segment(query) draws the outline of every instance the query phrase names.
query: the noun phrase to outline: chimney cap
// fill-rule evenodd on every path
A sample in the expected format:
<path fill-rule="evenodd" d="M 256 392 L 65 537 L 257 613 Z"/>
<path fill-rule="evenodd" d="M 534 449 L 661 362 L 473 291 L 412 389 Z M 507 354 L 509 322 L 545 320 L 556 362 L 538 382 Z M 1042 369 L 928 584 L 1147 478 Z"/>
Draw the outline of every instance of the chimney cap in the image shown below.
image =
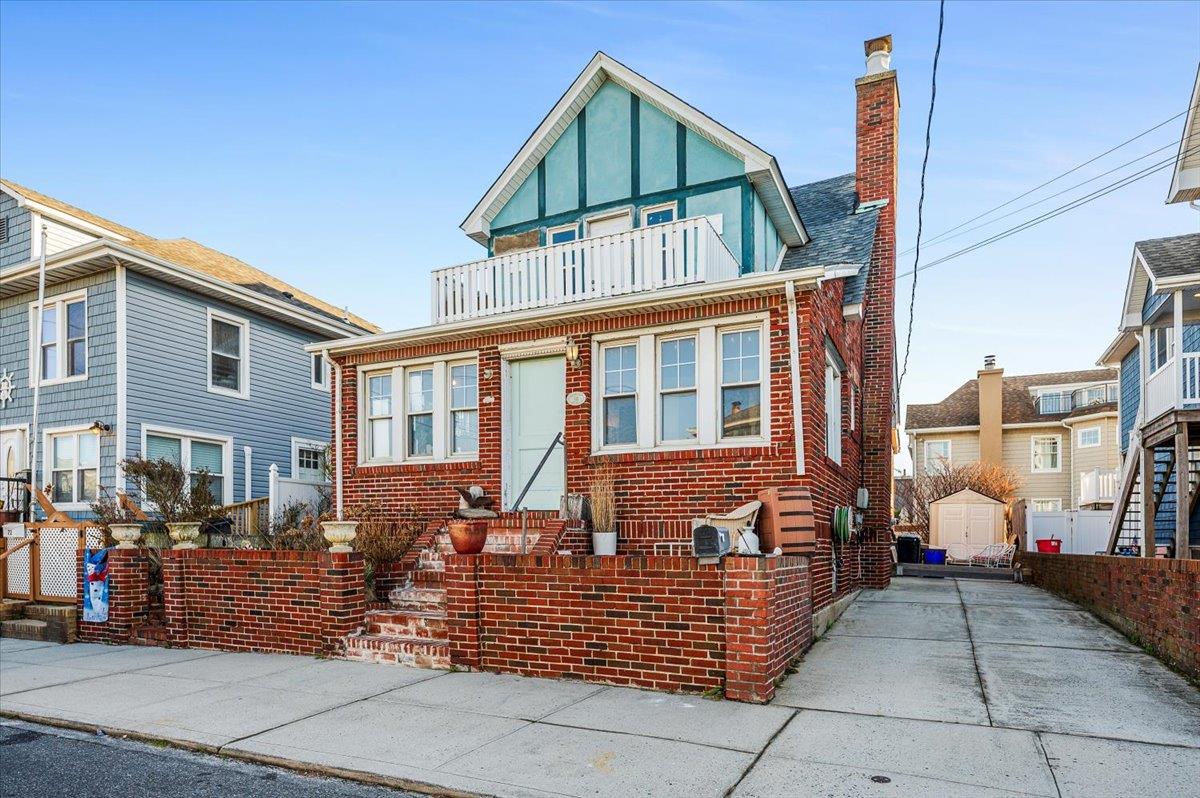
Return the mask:
<path fill-rule="evenodd" d="M 875 52 L 881 52 L 892 53 L 892 35 L 889 34 L 864 41 L 864 55 L 869 57 Z"/>

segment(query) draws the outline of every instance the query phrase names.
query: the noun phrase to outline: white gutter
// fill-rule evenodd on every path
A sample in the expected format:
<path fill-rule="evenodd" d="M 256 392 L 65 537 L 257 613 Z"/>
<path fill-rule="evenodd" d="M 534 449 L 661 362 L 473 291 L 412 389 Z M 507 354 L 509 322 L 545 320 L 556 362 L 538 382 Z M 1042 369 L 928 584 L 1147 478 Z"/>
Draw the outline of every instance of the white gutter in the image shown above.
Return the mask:
<path fill-rule="evenodd" d="M 805 474 L 805 456 L 800 366 L 798 334 L 797 307 L 794 282 L 789 281 L 786 285 L 786 293 L 788 309 L 789 344 L 789 364 L 793 411 L 793 424 L 796 465 L 796 473 L 801 476 Z"/>
<path fill-rule="evenodd" d="M 35 329 L 34 348 L 30 353 L 33 382 L 32 411 L 30 429 L 30 452 L 29 463 L 32 487 L 41 489 L 38 484 L 38 473 L 44 473 L 45 469 L 38 470 L 38 417 L 40 397 L 40 386 L 42 379 L 42 331 L 44 314 L 46 253 L 47 227 L 43 222 L 41 229 L 41 255 L 39 261 L 39 278 L 37 312 L 34 325 Z"/>
<path fill-rule="evenodd" d="M 524 323 L 541 323 L 564 319 L 578 320 L 584 314 L 598 314 L 613 310 L 632 310 L 641 307 L 659 308 L 667 303 L 696 301 L 709 297 L 720 297 L 752 290 L 763 291 L 796 283 L 815 283 L 825 272 L 824 266 L 781 272 L 763 272 L 717 282 L 655 290 L 518 311 L 505 312 L 494 315 L 370 335 L 362 335 L 341 341 L 309 344 L 304 348 L 312 354 L 327 350 L 337 355 L 419 343 L 425 339 L 458 337 L 469 334 L 482 334 L 495 329 L 503 329 Z"/>

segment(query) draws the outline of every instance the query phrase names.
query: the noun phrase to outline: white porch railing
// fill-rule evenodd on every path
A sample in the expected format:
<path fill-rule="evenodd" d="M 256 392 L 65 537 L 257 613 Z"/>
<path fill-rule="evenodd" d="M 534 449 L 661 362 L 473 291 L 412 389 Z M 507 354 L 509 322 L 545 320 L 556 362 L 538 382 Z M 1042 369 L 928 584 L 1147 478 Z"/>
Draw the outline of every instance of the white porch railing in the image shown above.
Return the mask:
<path fill-rule="evenodd" d="M 1200 403 L 1200 353 L 1182 353 L 1178 366 L 1181 378 L 1180 385 L 1176 387 L 1176 375 L 1177 365 L 1174 357 L 1170 358 L 1162 367 L 1148 378 L 1146 385 L 1146 420 L 1152 420 L 1166 411 L 1182 407 L 1187 404 Z"/>
<path fill-rule="evenodd" d="M 1181 402 L 1185 404 L 1200 402 L 1200 353 L 1183 353 L 1182 358 L 1182 383 L 1180 395 Z"/>
<path fill-rule="evenodd" d="M 1079 506 L 1098 503 L 1111 503 L 1115 498 L 1120 478 L 1120 469 L 1095 469 L 1080 474 L 1080 483 Z"/>
<path fill-rule="evenodd" d="M 739 274 L 738 263 L 706 216 L 512 253 L 434 271 L 432 275 L 432 320 L 434 324 L 478 318 L 508 312 L 677 286 L 735 279 Z"/>

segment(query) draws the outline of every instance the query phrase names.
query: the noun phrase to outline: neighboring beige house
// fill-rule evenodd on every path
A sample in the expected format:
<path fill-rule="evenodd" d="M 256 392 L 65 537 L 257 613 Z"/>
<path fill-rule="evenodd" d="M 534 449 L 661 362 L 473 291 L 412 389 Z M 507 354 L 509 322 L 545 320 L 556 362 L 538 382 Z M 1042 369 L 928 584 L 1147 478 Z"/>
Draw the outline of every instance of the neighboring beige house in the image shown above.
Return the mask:
<path fill-rule="evenodd" d="M 1034 511 L 1110 507 L 1117 488 L 1119 457 L 1118 448 L 1117 369 L 1099 369 L 1006 377 L 990 355 L 976 378 L 965 383 L 939 403 L 908 405 L 905 424 L 916 475 L 983 460 L 1006 466 L 1016 471 L 1022 483 L 1016 498 L 1027 500 Z"/>

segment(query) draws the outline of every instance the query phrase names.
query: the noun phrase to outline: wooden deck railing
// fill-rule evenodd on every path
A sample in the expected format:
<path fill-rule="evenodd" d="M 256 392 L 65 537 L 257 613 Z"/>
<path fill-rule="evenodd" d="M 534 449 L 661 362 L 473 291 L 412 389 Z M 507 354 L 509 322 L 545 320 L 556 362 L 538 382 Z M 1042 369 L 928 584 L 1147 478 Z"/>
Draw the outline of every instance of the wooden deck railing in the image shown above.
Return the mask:
<path fill-rule="evenodd" d="M 232 535 L 236 538 L 253 538 L 266 531 L 269 523 L 268 513 L 269 497 L 262 497 L 228 505 L 221 508 L 221 514 L 230 518 L 232 527 Z"/>

